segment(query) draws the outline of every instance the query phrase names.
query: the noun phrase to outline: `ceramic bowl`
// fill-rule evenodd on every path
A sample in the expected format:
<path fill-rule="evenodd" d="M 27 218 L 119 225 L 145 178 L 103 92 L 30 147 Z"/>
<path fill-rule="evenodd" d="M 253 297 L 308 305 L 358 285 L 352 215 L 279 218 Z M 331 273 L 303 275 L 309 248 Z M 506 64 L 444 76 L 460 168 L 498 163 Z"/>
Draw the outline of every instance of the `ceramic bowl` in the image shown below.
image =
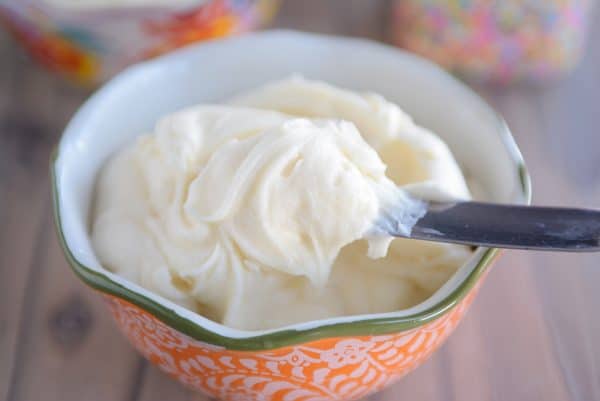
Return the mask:
<path fill-rule="evenodd" d="M 370 41 L 282 31 L 271 31 L 189 47 L 164 57 L 129 68 L 104 86 L 83 105 L 66 128 L 52 161 L 52 177 L 57 228 L 67 258 L 75 273 L 102 296 L 121 330 L 145 357 L 182 382 L 213 397 L 225 400 L 335 400 L 356 399 L 388 385 L 419 365 L 441 345 L 462 319 L 498 250 L 481 248 L 429 299 L 409 309 L 396 312 L 334 318 L 302 323 L 279 329 L 260 331 L 240 331 L 220 325 L 155 294 L 104 269 L 98 261 L 90 242 L 88 219 L 95 175 L 107 157 L 136 135 L 150 130 L 159 116 L 199 102 L 216 102 L 236 93 L 296 73 L 351 89 L 375 91 L 397 103 L 412 115 L 418 123 L 435 131 L 448 143 L 468 178 L 478 181 L 490 200 L 509 203 L 529 203 L 529 180 L 521 156 L 504 122 L 471 90 L 432 64 L 406 52 Z"/>

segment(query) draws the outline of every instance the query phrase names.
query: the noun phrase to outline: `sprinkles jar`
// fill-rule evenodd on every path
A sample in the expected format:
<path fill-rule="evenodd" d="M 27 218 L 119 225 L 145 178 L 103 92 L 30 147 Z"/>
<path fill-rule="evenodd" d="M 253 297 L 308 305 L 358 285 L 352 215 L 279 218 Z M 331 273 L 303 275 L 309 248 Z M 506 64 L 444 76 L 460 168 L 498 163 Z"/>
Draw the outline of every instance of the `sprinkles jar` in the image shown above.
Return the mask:
<path fill-rule="evenodd" d="M 52 71 L 83 84 L 98 84 L 130 64 L 156 56 L 193 42 L 228 36 L 256 28 L 273 16 L 278 0 L 89 0 L 85 1 L 65 0 L 0 0 L 0 25 L 4 25 L 37 61 Z"/>
<path fill-rule="evenodd" d="M 523 80 L 539 83 L 559 77 L 573 68 L 579 60 L 583 50 L 592 0 L 395 0 L 393 8 L 393 41 L 398 45 L 431 59 L 450 70 L 473 80 L 503 84 Z"/>

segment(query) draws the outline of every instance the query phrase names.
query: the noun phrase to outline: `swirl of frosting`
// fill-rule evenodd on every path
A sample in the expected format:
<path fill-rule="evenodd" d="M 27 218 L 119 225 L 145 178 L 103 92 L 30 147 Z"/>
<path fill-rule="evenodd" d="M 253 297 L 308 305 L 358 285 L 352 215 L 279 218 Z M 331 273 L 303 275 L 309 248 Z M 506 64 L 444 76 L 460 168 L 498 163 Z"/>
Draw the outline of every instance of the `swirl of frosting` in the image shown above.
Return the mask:
<path fill-rule="evenodd" d="M 410 306 L 431 295 L 468 256 L 466 247 L 434 244 L 393 240 L 389 256 L 374 261 L 364 255 L 386 256 L 388 240 L 383 247 L 376 239 L 367 240 L 374 250 L 367 251 L 363 240 L 384 205 L 401 190 L 436 196 L 468 198 L 469 194 L 461 172 L 447 147 L 437 136 L 419 127 L 396 106 L 377 95 L 362 95 L 298 78 L 268 85 L 234 99 L 230 105 L 198 105 L 160 119 L 153 133 L 142 136 L 111 158 L 99 174 L 92 230 L 93 245 L 103 266 L 165 297 L 228 326 L 245 329 L 265 329 L 313 319 L 359 313 L 384 312 Z"/>

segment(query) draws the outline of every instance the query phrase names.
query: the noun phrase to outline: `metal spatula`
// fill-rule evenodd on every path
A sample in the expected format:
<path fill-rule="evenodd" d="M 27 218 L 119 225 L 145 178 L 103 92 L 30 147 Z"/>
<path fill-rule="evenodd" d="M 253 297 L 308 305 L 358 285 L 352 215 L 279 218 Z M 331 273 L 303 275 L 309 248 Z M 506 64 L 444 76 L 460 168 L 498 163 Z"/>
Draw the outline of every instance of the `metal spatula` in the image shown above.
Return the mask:
<path fill-rule="evenodd" d="M 558 251 L 600 251 L 600 211 L 596 210 L 508 205 L 474 202 L 445 203 L 441 202 L 426 202 L 414 200 L 426 204 L 425 212 L 410 216 L 393 213 L 384 215 L 376 225 L 378 230 L 385 232 L 392 236 L 424 240 L 490 247 Z M 406 230 L 407 221 L 413 227 L 409 234 Z"/>

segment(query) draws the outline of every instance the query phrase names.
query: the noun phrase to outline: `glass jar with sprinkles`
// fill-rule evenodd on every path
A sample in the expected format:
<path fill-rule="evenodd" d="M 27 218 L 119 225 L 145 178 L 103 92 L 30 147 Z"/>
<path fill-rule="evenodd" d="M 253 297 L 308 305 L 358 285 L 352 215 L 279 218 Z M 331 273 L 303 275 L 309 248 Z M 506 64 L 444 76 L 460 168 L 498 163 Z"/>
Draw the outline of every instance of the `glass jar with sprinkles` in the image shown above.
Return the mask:
<path fill-rule="evenodd" d="M 582 53 L 593 0 L 396 0 L 393 4 L 393 41 L 400 46 L 429 58 L 448 69 L 473 80 L 503 84 L 518 81 L 529 81 L 540 83 L 562 76 L 576 65 Z"/>

